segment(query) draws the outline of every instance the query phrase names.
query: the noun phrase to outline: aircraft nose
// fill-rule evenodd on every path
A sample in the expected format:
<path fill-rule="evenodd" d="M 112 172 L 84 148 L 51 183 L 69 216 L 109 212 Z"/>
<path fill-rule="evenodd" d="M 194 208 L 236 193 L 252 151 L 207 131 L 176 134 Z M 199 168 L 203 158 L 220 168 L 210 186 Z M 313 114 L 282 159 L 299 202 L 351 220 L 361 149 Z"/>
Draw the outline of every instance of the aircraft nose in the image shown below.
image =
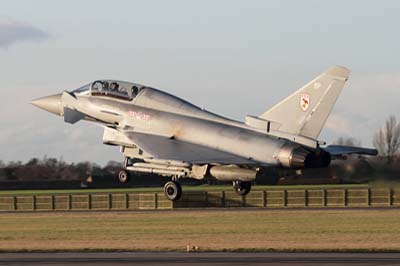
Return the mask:
<path fill-rule="evenodd" d="M 52 95 L 44 97 L 39 98 L 31 101 L 31 104 L 44 110 L 60 116 L 61 114 L 61 94 L 54 94 L 56 95 Z"/>

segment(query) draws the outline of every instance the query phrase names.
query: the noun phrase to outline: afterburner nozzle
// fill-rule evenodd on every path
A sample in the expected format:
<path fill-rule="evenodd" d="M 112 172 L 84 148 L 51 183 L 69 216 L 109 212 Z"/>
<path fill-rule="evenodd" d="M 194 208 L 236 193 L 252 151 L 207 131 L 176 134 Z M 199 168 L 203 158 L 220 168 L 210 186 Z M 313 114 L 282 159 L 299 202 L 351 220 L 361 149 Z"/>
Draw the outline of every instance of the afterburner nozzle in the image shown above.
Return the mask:
<path fill-rule="evenodd" d="M 32 101 L 31 104 L 44 110 L 57 115 L 61 116 L 61 94 L 54 94 L 56 95 L 52 95 L 44 97 L 39 98 Z"/>

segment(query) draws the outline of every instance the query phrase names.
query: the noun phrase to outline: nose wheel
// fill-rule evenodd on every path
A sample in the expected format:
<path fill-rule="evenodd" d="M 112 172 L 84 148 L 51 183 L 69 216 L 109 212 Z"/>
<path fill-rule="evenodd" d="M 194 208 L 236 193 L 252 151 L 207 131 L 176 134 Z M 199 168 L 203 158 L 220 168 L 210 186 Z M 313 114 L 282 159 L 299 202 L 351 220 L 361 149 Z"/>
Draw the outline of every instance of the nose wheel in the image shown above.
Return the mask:
<path fill-rule="evenodd" d="M 251 182 L 245 181 L 233 181 L 233 187 L 236 193 L 239 195 L 243 196 L 248 194 L 251 190 Z"/>
<path fill-rule="evenodd" d="M 164 191 L 165 195 L 168 200 L 175 201 L 180 199 L 182 195 L 182 189 L 181 184 L 175 181 L 168 181 L 164 186 Z"/>

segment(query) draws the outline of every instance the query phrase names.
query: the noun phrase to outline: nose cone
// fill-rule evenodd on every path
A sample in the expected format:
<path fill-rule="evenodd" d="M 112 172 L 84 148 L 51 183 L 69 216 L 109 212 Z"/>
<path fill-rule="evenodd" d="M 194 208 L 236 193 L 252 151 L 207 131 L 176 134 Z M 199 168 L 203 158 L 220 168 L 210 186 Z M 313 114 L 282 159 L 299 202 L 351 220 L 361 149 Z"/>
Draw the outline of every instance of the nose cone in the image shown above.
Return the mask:
<path fill-rule="evenodd" d="M 48 96 L 36 99 L 31 102 L 31 104 L 42 109 L 52 113 L 60 116 L 61 114 L 61 94 L 57 94 L 49 96 Z"/>

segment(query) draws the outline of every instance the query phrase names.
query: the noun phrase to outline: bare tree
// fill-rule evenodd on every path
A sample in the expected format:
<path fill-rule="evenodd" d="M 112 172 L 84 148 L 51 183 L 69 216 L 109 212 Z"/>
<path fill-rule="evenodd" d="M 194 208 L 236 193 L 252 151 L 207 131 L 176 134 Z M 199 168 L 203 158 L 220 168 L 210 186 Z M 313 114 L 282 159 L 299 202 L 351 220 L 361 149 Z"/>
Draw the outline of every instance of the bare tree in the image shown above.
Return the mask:
<path fill-rule="evenodd" d="M 386 121 L 384 126 L 376 132 L 373 141 L 374 145 L 378 150 L 381 155 L 387 157 L 388 163 L 392 162 L 394 156 L 400 147 L 400 123 L 393 114 Z"/>

